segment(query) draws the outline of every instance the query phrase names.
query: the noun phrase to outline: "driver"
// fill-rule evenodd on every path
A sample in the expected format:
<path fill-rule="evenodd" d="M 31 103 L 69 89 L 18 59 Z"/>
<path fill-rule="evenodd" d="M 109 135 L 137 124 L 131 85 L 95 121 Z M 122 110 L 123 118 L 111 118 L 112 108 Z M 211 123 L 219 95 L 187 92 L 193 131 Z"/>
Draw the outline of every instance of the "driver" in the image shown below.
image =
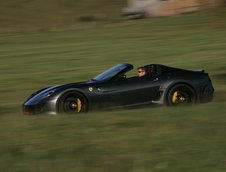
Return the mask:
<path fill-rule="evenodd" d="M 146 72 L 145 73 L 145 68 L 143 67 L 138 67 L 137 69 L 138 73 L 138 77 L 142 77 L 145 76 Z"/>

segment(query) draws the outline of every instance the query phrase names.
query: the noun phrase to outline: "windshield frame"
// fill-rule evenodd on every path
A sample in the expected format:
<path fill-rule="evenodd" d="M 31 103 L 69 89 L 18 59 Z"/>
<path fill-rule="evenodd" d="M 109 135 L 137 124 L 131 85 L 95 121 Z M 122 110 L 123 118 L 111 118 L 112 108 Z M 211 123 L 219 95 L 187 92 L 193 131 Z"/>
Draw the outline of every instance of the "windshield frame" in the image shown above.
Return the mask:
<path fill-rule="evenodd" d="M 109 80 L 114 79 L 130 70 L 134 68 L 133 67 L 131 64 L 120 64 L 116 65 L 105 71 L 93 78 L 92 80 L 98 81 Z"/>

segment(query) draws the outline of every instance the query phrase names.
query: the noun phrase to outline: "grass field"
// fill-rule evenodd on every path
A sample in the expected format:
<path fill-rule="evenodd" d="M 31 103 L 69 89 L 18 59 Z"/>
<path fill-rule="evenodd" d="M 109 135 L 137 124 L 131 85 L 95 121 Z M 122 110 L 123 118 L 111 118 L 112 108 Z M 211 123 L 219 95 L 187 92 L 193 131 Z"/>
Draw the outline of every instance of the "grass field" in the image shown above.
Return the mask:
<path fill-rule="evenodd" d="M 177 17 L 146 20 L 127 21 L 123 19 L 113 19 L 101 21 L 82 22 L 62 27 L 46 27 L 38 29 L 14 29 L 3 29 L 0 33 L 0 124 L 0 172 L 41 172 L 45 171 L 54 172 L 63 171 L 72 172 L 104 172 L 108 171 L 127 172 L 155 172 L 159 171 L 166 172 L 226 172 L 226 108 L 226 24 L 222 21 L 223 17 L 209 13 Z M 203 68 L 210 74 L 215 88 L 215 99 L 211 103 L 179 108 L 171 108 L 167 107 L 117 111 L 109 112 L 93 112 L 81 115 L 38 116 L 24 117 L 21 111 L 21 105 L 27 96 L 37 89 L 51 85 L 87 80 L 106 69 L 116 64 L 124 62 L 132 63 L 135 67 L 150 63 L 159 63 L 189 69 Z"/>

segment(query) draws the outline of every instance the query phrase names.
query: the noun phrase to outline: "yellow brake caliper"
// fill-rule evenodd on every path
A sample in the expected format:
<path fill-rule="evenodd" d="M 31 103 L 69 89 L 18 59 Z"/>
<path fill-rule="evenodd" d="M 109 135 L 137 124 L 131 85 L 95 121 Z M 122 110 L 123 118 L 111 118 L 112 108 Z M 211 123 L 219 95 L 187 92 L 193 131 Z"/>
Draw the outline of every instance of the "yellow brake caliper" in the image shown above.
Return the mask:
<path fill-rule="evenodd" d="M 178 94 L 177 90 L 176 93 L 175 91 L 172 97 L 172 102 L 175 103 L 177 99 Z"/>
<path fill-rule="evenodd" d="M 77 99 L 77 112 L 80 112 L 82 107 L 81 100 L 79 99 Z"/>

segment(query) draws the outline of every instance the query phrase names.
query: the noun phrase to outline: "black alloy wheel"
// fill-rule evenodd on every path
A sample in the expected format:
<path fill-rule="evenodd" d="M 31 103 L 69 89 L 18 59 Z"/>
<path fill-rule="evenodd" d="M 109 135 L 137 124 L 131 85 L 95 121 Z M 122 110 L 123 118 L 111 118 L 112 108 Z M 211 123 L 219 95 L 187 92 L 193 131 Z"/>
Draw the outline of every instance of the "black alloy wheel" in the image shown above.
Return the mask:
<path fill-rule="evenodd" d="M 196 102 L 196 95 L 194 89 L 189 86 L 185 84 L 180 84 L 173 86 L 168 93 L 167 100 L 167 104 L 171 106 L 184 105 L 188 104 L 192 104 Z"/>
<path fill-rule="evenodd" d="M 61 97 L 59 103 L 59 113 L 75 114 L 85 112 L 87 111 L 87 103 L 86 99 L 82 94 L 74 92 L 70 93 L 68 93 Z"/>

